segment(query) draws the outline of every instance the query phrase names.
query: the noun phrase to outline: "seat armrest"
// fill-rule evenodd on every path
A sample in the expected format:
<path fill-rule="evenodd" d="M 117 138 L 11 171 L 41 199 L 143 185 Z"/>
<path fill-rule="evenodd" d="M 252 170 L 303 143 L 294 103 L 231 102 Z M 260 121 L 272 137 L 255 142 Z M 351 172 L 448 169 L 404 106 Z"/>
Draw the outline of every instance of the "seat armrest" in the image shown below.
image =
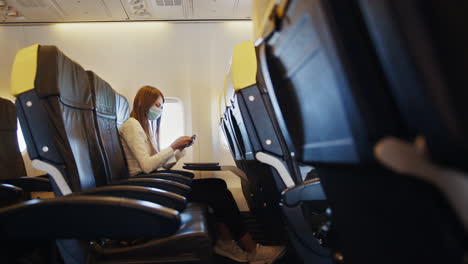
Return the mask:
<path fill-rule="evenodd" d="M 34 177 L 40 178 L 49 179 L 50 177 L 50 175 L 48 174 L 44 174 L 40 175 Z"/>
<path fill-rule="evenodd" d="M 20 201 L 22 198 L 24 193 L 22 189 L 16 186 L 15 186 L 8 184 L 0 184 L 0 206 L 3 206 L 11 204 Z"/>
<path fill-rule="evenodd" d="M 192 179 L 194 178 L 194 173 L 187 171 L 182 170 L 178 170 L 168 169 L 169 170 L 164 170 L 154 171 L 154 173 L 158 173 L 160 172 L 164 173 L 168 173 L 180 175 L 185 176 Z"/>
<path fill-rule="evenodd" d="M 46 200 L 33 200 L 0 209 L 0 236 L 4 239 L 69 239 L 92 240 L 104 237 L 114 239 L 158 238 L 170 236 L 176 232 L 180 224 L 179 213 L 175 210 L 164 207 L 150 202 L 124 198 L 87 196 L 69 196 Z"/>
<path fill-rule="evenodd" d="M 5 183 L 13 185 L 21 188 L 26 192 L 51 192 L 52 188 L 49 179 L 42 177 L 30 177 L 24 176 L 22 177 L 2 180 L 3 183 Z"/>
<path fill-rule="evenodd" d="M 131 177 L 134 178 L 152 178 L 163 179 L 171 181 L 176 182 L 190 186 L 191 182 L 192 182 L 192 178 L 191 178 L 181 175 L 165 172 L 152 172 L 154 173 L 146 174 L 142 174 Z"/>
<path fill-rule="evenodd" d="M 188 170 L 203 171 L 219 171 L 221 170 L 221 166 L 216 162 L 212 163 L 184 163 L 184 164 L 183 168 Z"/>
<path fill-rule="evenodd" d="M 302 185 L 298 185 L 288 188 L 282 192 L 282 203 L 289 207 L 293 207 L 297 205 L 302 202 L 308 202 L 326 200 L 326 197 L 322 187 L 319 179 L 312 179 L 305 181 Z"/>
<path fill-rule="evenodd" d="M 77 193 L 71 194 L 74 196 L 80 195 L 93 196 L 110 196 L 115 197 L 128 198 L 152 202 L 179 211 L 183 210 L 186 206 L 186 198 L 180 195 L 170 192 L 155 188 L 148 187 L 136 186 L 114 185 L 116 186 L 106 186 L 92 189 Z"/>
<path fill-rule="evenodd" d="M 163 179 L 147 178 L 131 178 L 124 180 L 112 184 L 115 185 L 126 185 L 139 186 L 150 187 L 160 189 L 180 195 L 186 198 L 191 189 L 189 186 L 180 183 L 167 180 Z"/>
<path fill-rule="evenodd" d="M 245 173 L 240 169 L 234 166 L 226 165 L 219 165 L 219 163 L 215 162 L 213 163 L 184 163 L 183 169 L 202 171 L 229 171 L 240 178 L 242 182 L 248 183 L 248 179 Z"/>

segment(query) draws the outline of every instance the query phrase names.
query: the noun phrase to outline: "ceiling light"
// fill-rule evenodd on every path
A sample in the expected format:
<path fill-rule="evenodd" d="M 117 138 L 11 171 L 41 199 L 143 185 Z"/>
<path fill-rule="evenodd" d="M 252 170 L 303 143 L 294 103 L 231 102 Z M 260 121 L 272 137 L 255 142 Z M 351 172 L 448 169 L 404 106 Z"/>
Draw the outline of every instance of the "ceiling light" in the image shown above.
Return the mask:
<path fill-rule="evenodd" d="M 129 2 L 128 0 L 129 4 L 133 5 L 142 4 L 142 0 L 129 0 Z"/>
<path fill-rule="evenodd" d="M 140 5 L 133 5 L 132 8 L 136 10 L 139 10 L 144 9 L 145 6 L 142 4 L 138 4 Z"/>
<path fill-rule="evenodd" d="M 6 12 L 6 16 L 11 17 L 18 17 L 19 15 L 18 11 L 12 10 L 14 11 L 10 11 Z"/>
<path fill-rule="evenodd" d="M 135 10 L 132 12 L 136 15 L 142 15 L 146 14 L 146 9 L 141 9 L 139 10 Z"/>

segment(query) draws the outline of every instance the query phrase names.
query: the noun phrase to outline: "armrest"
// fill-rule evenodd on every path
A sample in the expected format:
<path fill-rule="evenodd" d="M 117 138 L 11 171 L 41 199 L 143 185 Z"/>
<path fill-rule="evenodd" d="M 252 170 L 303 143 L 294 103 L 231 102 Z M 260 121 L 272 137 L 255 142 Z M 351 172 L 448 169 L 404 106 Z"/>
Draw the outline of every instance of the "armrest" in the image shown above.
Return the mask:
<path fill-rule="evenodd" d="M 4 208 L 0 210 L 0 232 L 2 239 L 71 239 L 92 240 L 104 237 L 114 239 L 157 238 L 170 236 L 176 232 L 180 224 L 179 213 L 175 210 L 164 207 L 154 203 L 124 198 L 85 196 L 68 196 L 59 198 L 46 200 L 33 200 Z M 31 224 L 31 219 L 35 220 Z"/>
<path fill-rule="evenodd" d="M 194 173 L 188 171 L 178 170 L 168 169 L 170 170 L 165 170 L 153 171 L 156 173 L 162 172 L 163 173 L 167 173 L 176 174 L 180 175 L 185 176 L 192 179 L 194 178 Z"/>
<path fill-rule="evenodd" d="M 221 169 L 221 165 L 220 167 L 219 163 L 215 162 L 216 163 L 184 163 L 184 164 L 183 168 L 188 170 L 203 171 L 220 171 Z"/>
<path fill-rule="evenodd" d="M 143 174 L 131 177 L 134 178 L 152 178 L 163 179 L 184 184 L 188 186 L 191 184 L 192 180 L 193 179 L 182 175 L 181 175 L 165 172 L 152 172 L 154 173 L 147 174 Z"/>
<path fill-rule="evenodd" d="M 26 192 L 51 192 L 52 190 L 51 185 L 49 179 L 42 177 L 31 177 L 23 176 L 23 177 L 8 179 L 2 180 L 3 183 L 11 184 L 17 186 L 21 188 Z"/>
<path fill-rule="evenodd" d="M 50 175 L 48 174 L 45 174 L 36 176 L 34 177 L 40 178 L 49 179 Z"/>
<path fill-rule="evenodd" d="M 123 180 L 113 184 L 114 185 L 124 185 L 141 186 L 155 188 L 160 189 L 177 194 L 182 196 L 187 197 L 187 196 L 191 189 L 189 186 L 180 183 L 162 179 L 148 178 L 131 178 L 129 179 Z"/>
<path fill-rule="evenodd" d="M 74 196 L 78 195 L 95 196 L 108 196 L 126 198 L 152 202 L 160 205 L 180 211 L 184 209 L 186 205 L 186 198 L 180 195 L 170 192 L 155 188 L 146 187 L 138 186 L 126 186 L 123 185 L 119 186 L 106 186 L 92 189 L 77 193 L 71 194 Z"/>
<path fill-rule="evenodd" d="M 184 163 L 184 164 L 183 168 L 186 169 L 200 171 L 229 171 L 231 172 L 240 178 L 243 182 L 248 183 L 248 179 L 246 174 L 240 169 L 234 166 L 224 165 L 218 165 L 220 164 L 216 162 L 214 163 Z"/>
<path fill-rule="evenodd" d="M 293 207 L 304 201 L 319 201 L 326 200 L 326 197 L 322 187 L 319 179 L 312 179 L 304 182 L 303 184 L 288 188 L 282 192 L 282 203 L 289 207 Z"/>
<path fill-rule="evenodd" d="M 23 196 L 23 190 L 19 187 L 8 184 L 0 184 L 0 206 L 8 205 L 20 201 Z"/>

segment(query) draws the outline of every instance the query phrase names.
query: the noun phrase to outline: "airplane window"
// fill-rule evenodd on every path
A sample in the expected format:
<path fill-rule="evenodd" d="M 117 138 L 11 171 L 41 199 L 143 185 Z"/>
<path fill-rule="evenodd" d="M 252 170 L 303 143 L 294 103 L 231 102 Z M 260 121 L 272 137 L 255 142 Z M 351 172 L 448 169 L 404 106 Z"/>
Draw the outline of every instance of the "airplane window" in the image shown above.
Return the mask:
<path fill-rule="evenodd" d="M 16 122 L 18 122 L 17 129 L 17 138 L 20 151 L 23 152 L 26 150 L 26 145 L 22 131 L 19 121 Z"/>
<path fill-rule="evenodd" d="M 161 121 L 160 136 L 161 149 L 169 147 L 172 142 L 179 137 L 184 135 L 184 126 L 185 122 L 184 117 L 183 105 L 180 99 L 176 98 L 167 98 L 166 96 L 165 100 L 164 109 Z"/>

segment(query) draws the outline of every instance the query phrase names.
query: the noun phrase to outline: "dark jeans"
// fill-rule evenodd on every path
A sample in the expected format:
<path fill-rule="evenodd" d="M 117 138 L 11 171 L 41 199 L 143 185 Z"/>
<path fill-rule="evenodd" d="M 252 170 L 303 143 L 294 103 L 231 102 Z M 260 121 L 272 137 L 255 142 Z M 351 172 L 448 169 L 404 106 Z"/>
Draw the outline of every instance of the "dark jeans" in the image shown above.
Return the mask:
<path fill-rule="evenodd" d="M 191 187 L 191 191 L 188 198 L 189 201 L 204 203 L 210 206 L 213 210 L 217 221 L 226 224 L 236 240 L 240 239 L 246 232 L 239 210 L 231 192 L 228 189 L 224 180 L 216 178 L 210 178 L 206 179 L 197 179 L 192 181 Z"/>

